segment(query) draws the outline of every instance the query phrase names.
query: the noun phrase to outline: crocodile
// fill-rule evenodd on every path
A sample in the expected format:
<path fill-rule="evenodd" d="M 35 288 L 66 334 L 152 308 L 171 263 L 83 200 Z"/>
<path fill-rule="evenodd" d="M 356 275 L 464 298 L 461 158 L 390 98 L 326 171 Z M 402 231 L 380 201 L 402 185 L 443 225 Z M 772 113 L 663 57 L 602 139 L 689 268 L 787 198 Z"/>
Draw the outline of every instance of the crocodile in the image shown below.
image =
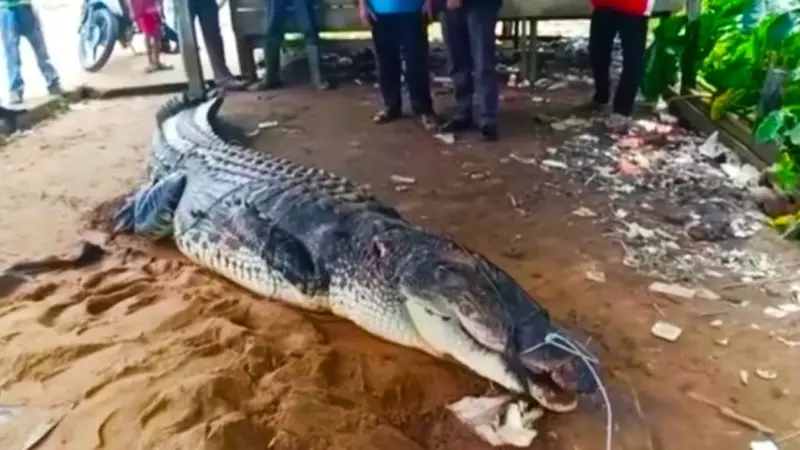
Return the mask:
<path fill-rule="evenodd" d="M 224 98 L 191 100 L 184 96 L 169 101 L 156 115 L 157 129 L 146 165 L 147 181 L 130 194 L 116 213 L 116 232 L 134 234 L 153 239 L 172 239 L 180 251 L 192 261 L 257 294 L 308 311 L 332 313 L 385 340 L 442 358 L 449 358 L 514 393 L 530 397 L 546 409 L 557 412 L 574 411 L 580 397 L 597 392 L 596 359 L 590 362 L 561 346 L 545 344 L 550 336 L 569 336 L 565 330 L 505 272 L 486 258 L 445 235 L 415 225 L 360 185 L 322 169 L 306 166 L 247 147 L 245 132 L 218 117 Z"/>

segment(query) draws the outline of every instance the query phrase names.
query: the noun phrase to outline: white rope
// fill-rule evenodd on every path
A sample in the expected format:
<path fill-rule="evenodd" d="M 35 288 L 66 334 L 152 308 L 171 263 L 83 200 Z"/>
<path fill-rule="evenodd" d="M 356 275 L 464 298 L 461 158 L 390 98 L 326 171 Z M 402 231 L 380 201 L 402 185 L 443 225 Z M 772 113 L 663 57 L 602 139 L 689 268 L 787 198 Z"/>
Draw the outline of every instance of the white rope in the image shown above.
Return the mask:
<path fill-rule="evenodd" d="M 552 332 L 547 334 L 542 342 L 521 353 L 522 356 L 546 345 L 551 345 L 575 356 L 581 359 L 592 375 L 597 384 L 605 405 L 606 415 L 606 450 L 612 450 L 613 420 L 613 415 L 609 396 L 606 388 L 599 375 L 593 365 L 598 363 L 598 359 L 581 346 L 557 332 Z"/>

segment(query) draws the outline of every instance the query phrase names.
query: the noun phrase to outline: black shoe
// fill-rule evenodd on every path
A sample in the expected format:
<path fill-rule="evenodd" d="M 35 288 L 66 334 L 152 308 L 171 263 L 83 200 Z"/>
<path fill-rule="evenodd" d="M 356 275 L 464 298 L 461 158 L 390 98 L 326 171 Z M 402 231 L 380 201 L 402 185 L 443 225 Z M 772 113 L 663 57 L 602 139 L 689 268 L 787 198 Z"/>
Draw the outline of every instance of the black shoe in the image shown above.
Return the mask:
<path fill-rule="evenodd" d="M 465 131 L 469 130 L 473 128 L 473 124 L 471 120 L 465 119 L 450 119 L 440 126 L 439 131 L 443 133 L 451 133 Z"/>
<path fill-rule="evenodd" d="M 483 140 L 487 142 L 493 142 L 497 141 L 499 137 L 498 130 L 497 126 L 493 125 L 484 125 L 480 127 L 480 133 Z"/>

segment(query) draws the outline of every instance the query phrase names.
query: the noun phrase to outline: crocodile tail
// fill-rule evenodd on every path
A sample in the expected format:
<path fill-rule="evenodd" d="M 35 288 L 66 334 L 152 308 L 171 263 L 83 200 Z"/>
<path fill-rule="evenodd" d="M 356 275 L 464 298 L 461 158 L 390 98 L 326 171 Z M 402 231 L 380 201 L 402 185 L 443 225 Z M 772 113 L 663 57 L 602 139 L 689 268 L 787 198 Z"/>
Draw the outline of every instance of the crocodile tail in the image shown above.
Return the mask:
<path fill-rule="evenodd" d="M 156 114 L 156 123 L 158 128 L 161 128 L 164 122 L 175 115 L 184 110 L 196 107 L 207 100 L 204 98 L 192 98 L 186 93 L 181 94 L 181 95 L 170 98 L 164 105 L 160 107 Z"/>
<path fill-rule="evenodd" d="M 207 135 L 215 137 L 228 144 L 234 144 L 249 148 L 253 140 L 253 135 L 244 128 L 225 117 L 220 117 L 219 113 L 224 103 L 224 96 L 216 96 L 199 104 L 194 110 L 194 119 L 195 125 Z"/>

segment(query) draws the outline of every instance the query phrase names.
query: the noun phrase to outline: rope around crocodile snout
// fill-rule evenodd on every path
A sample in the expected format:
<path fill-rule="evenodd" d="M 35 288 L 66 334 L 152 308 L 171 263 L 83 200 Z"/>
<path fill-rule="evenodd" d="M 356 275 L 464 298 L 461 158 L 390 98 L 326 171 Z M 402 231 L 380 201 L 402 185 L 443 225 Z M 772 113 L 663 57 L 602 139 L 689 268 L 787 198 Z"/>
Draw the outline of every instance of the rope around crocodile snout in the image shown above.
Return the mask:
<path fill-rule="evenodd" d="M 557 332 L 550 332 L 545 337 L 543 341 L 521 353 L 523 355 L 534 351 L 537 349 L 547 345 L 551 345 L 575 356 L 581 359 L 590 372 L 597 384 L 603 399 L 606 413 L 606 450 L 612 450 L 613 418 L 613 414 L 607 389 L 593 365 L 598 363 L 598 359 L 580 346 L 568 338 Z"/>

